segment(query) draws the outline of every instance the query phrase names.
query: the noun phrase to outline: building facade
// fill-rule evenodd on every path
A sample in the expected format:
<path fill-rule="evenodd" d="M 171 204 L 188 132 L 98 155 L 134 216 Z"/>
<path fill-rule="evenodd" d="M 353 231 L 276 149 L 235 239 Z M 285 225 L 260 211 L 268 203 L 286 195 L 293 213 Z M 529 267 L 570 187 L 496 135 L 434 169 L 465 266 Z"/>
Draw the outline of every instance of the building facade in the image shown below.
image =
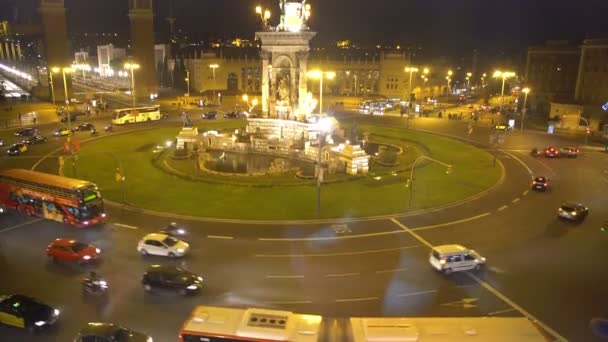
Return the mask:
<path fill-rule="evenodd" d="M 126 58 L 126 49 L 113 47 L 115 46 L 111 44 L 105 45 L 97 46 L 97 50 L 98 66 L 101 74 L 106 75 L 111 68 L 111 63 L 113 60 L 117 60 Z"/>
<path fill-rule="evenodd" d="M 579 69 L 576 84 L 575 101 L 584 106 L 584 112 L 586 117 L 590 118 L 593 122 L 592 126 L 598 125 L 602 126 L 608 122 L 608 86 L 608 39 L 586 39 L 581 46 L 581 53 Z"/>

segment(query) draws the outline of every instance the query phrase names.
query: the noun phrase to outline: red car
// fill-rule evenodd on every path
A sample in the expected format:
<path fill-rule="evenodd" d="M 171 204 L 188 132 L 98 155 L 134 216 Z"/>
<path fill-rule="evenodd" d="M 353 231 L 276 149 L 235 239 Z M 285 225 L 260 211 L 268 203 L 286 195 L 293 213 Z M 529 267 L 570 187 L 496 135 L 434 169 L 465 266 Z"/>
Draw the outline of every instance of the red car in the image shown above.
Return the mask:
<path fill-rule="evenodd" d="M 66 261 L 84 263 L 92 262 L 97 259 L 101 252 L 99 248 L 78 241 L 73 239 L 57 239 L 47 246 L 47 255 L 54 260 Z"/>
<path fill-rule="evenodd" d="M 550 147 L 552 146 L 545 148 L 545 156 L 551 158 L 556 158 L 560 156 L 560 151 L 555 147 Z"/>

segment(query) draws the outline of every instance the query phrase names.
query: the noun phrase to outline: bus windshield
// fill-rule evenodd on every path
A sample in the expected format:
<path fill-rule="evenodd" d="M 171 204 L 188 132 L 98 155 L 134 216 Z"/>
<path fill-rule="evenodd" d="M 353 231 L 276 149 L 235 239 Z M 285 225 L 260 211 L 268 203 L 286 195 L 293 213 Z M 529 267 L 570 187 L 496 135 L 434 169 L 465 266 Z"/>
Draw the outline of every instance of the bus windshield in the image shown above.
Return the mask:
<path fill-rule="evenodd" d="M 77 190 L 80 194 L 82 201 L 87 202 L 100 198 L 101 198 L 101 195 L 97 187 L 88 187 L 79 189 Z"/>
<path fill-rule="evenodd" d="M 82 205 L 78 211 L 78 215 L 75 215 L 81 220 L 85 220 L 93 218 L 99 216 L 103 211 L 103 203 L 99 200 L 97 201 L 92 202 L 85 204 L 87 205 Z"/>
<path fill-rule="evenodd" d="M 127 113 L 126 111 L 115 111 L 113 117 L 115 119 L 124 117 Z"/>

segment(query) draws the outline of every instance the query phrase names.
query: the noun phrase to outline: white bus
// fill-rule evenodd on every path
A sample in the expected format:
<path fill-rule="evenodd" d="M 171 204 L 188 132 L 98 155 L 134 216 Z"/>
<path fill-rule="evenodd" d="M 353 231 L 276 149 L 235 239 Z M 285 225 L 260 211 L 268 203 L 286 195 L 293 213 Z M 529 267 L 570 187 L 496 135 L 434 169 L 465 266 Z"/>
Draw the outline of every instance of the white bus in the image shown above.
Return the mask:
<path fill-rule="evenodd" d="M 260 309 L 245 309 L 202 306 L 197 306 L 191 316 L 183 325 L 179 335 L 181 342 L 238 342 L 245 341 L 268 342 L 284 341 L 293 342 L 320 342 L 319 333 L 322 317 L 317 315 L 310 315 L 298 314 L 287 311 Z"/>
<path fill-rule="evenodd" d="M 156 105 L 157 106 L 139 107 L 118 109 L 114 111 L 112 122 L 112 124 L 120 125 L 129 123 L 144 122 L 160 120 L 161 119 L 160 106 Z"/>

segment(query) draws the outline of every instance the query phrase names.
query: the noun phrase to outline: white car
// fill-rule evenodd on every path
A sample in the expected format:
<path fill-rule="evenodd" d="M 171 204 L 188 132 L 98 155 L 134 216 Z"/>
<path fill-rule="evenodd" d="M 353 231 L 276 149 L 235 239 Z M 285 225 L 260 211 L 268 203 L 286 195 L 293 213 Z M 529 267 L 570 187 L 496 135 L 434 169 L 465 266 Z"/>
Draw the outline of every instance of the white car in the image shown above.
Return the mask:
<path fill-rule="evenodd" d="M 436 246 L 432 248 L 429 260 L 432 267 L 441 272 L 449 274 L 455 271 L 466 271 L 474 269 L 478 271 L 487 260 L 475 251 L 460 245 L 454 244 L 451 245 L 444 245 Z"/>
<path fill-rule="evenodd" d="M 189 249 L 189 244 L 183 241 L 162 233 L 153 233 L 145 236 L 140 240 L 137 246 L 137 251 L 143 255 L 154 255 L 167 256 L 172 258 L 185 256 Z"/>

